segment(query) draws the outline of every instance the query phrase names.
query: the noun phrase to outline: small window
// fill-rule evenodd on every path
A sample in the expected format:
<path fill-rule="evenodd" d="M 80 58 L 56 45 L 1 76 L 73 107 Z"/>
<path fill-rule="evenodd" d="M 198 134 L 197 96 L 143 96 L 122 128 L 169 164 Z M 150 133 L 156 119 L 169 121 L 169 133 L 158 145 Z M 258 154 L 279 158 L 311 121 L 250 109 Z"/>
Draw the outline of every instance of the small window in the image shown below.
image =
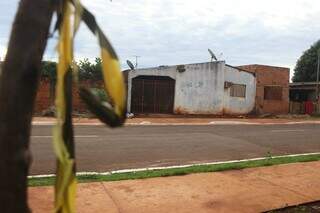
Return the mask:
<path fill-rule="evenodd" d="M 238 84 L 232 84 L 230 87 L 230 96 L 233 97 L 240 97 L 245 98 L 246 96 L 246 85 Z"/>
<path fill-rule="evenodd" d="M 280 86 L 265 86 L 264 89 L 264 99 L 267 100 L 282 100 L 282 87 Z"/>

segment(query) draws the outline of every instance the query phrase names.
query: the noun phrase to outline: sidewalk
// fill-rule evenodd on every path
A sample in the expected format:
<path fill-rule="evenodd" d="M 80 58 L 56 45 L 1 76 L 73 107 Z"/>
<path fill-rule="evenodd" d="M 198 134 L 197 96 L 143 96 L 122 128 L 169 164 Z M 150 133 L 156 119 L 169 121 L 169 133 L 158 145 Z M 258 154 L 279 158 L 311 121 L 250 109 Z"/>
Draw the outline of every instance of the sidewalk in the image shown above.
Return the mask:
<path fill-rule="evenodd" d="M 226 212 L 224 213 L 234 212 L 241 213 L 260 212 L 313 201 L 320 200 L 320 162 L 310 162 L 308 163 L 300 163 L 257 168 L 210 173 L 203 173 L 180 176 L 147 179 L 141 180 L 132 180 L 113 182 L 107 182 L 80 184 L 78 185 L 77 212 L 87 213 L 110 212 L 122 212 L 126 213 L 149 212 L 155 213 L 166 212 Z M 50 212 L 53 208 L 53 187 L 31 187 L 29 190 L 29 203 L 34 213 L 43 212 Z"/>
<path fill-rule="evenodd" d="M 180 117 L 147 117 L 144 118 L 141 117 L 137 118 L 126 119 L 126 125 L 226 125 L 230 124 L 234 125 L 238 124 L 259 125 L 285 124 L 320 124 L 320 119 L 300 119 L 294 118 L 290 119 L 280 118 L 210 118 L 202 117 L 204 118 Z M 80 118 L 74 118 L 73 121 L 75 125 L 103 125 L 98 119 Z M 55 118 L 45 117 L 33 117 L 33 125 L 50 125 L 55 123 Z"/>

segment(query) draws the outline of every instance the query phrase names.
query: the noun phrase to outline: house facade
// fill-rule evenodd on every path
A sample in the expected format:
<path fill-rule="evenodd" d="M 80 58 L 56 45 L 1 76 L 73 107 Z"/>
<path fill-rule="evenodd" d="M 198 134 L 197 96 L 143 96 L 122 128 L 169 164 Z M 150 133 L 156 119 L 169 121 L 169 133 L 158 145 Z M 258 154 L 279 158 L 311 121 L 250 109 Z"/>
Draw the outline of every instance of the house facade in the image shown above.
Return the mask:
<path fill-rule="evenodd" d="M 255 110 L 256 114 L 287 114 L 289 111 L 289 80 L 290 70 L 289 68 L 272 66 L 255 64 L 247 65 L 239 66 L 239 68 L 246 70 L 255 74 L 256 76 L 256 87 Z"/>
<path fill-rule="evenodd" d="M 249 114 L 253 112 L 255 107 L 256 85 L 256 81 L 255 74 L 244 70 L 227 65 L 224 61 L 219 61 L 215 62 L 199 63 L 192 64 L 168 66 L 162 66 L 151 68 L 139 69 L 126 71 L 128 92 L 128 100 L 127 104 L 128 112 L 145 114 L 152 113 L 194 114 L 215 114 L 220 115 L 227 114 L 234 115 Z"/>
<path fill-rule="evenodd" d="M 248 65 L 237 67 L 230 66 L 223 61 L 217 61 L 215 62 L 199 63 L 157 67 L 123 71 L 123 75 L 126 82 L 128 96 L 127 105 L 128 112 L 139 114 L 156 114 L 160 113 L 169 114 L 201 114 L 226 115 L 269 114 L 285 114 L 289 112 L 289 69 L 285 68 L 262 65 Z M 41 113 L 53 105 L 54 96 L 52 93 L 52 86 L 49 80 L 44 78 L 40 82 L 35 108 L 35 113 Z M 85 104 L 80 99 L 76 88 L 74 88 L 73 101 L 75 111 L 80 112 L 87 112 Z M 89 87 L 100 88 L 104 87 L 102 82 L 81 82 Z"/>

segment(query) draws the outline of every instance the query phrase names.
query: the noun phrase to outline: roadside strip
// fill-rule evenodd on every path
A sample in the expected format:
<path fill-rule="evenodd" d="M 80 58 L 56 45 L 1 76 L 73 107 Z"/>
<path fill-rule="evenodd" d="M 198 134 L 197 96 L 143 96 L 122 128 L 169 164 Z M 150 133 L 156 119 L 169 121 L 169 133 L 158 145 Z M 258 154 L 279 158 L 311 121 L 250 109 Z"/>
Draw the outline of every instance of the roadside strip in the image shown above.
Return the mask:
<path fill-rule="evenodd" d="M 96 135 L 76 135 L 73 137 L 78 138 L 97 138 L 100 136 Z M 34 136 L 30 136 L 33 138 L 51 138 L 54 136 L 50 135 L 38 135 Z"/>
<path fill-rule="evenodd" d="M 279 133 L 284 132 L 303 132 L 307 130 L 304 129 L 285 129 L 281 130 L 271 130 L 271 132 L 276 132 L 274 133 L 279 132 L 281 132 Z"/>
<path fill-rule="evenodd" d="M 131 169 L 119 170 L 107 172 L 77 172 L 77 178 L 79 182 L 88 182 L 111 181 L 115 181 L 133 179 L 142 179 L 146 178 L 159 177 L 183 175 L 194 173 L 213 172 L 231 170 L 260 167 L 301 162 L 305 162 L 316 161 L 320 160 L 320 152 L 315 153 L 311 153 L 299 154 L 280 156 L 274 156 L 258 158 L 239 160 L 193 164 L 182 165 L 163 167 L 156 167 L 135 169 Z M 28 176 L 29 182 L 29 186 L 40 186 L 51 185 L 54 183 L 55 175 L 53 174 L 46 175 L 40 175 Z"/>
<path fill-rule="evenodd" d="M 186 126 L 201 125 L 205 126 L 212 125 L 284 125 L 305 124 L 320 124 L 320 121 L 307 121 L 287 122 L 282 123 L 280 122 L 269 122 L 265 123 L 257 122 L 235 121 L 215 121 L 199 123 L 154 123 L 147 121 L 142 121 L 144 122 L 130 123 L 126 123 L 125 126 Z M 48 126 L 55 125 L 55 121 L 35 121 L 31 123 L 33 124 L 31 125 L 40 126 Z M 105 124 L 99 122 L 91 123 L 92 122 L 84 123 L 76 123 L 75 121 L 74 125 L 77 126 L 104 126 Z"/>

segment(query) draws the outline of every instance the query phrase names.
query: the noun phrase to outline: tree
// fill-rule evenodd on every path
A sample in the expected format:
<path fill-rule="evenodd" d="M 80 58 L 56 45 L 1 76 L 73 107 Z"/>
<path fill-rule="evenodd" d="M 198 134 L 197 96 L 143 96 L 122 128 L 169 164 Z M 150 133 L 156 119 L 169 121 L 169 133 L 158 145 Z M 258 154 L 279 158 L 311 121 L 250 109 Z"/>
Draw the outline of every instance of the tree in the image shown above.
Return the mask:
<path fill-rule="evenodd" d="M 56 68 L 57 64 L 57 63 L 53 61 L 42 61 L 41 66 L 41 76 L 44 76 L 49 78 L 51 82 L 52 81 L 56 81 L 57 67 Z"/>
<path fill-rule="evenodd" d="M 18 9 L 12 28 L 7 54 L 2 69 L 2 73 L 0 79 L 0 213 L 14 212 L 17 213 L 30 211 L 27 204 L 27 178 L 31 157 L 29 146 L 32 115 L 38 81 L 40 74 L 41 62 L 47 41 L 50 24 L 56 1 L 50 0 L 21 0 Z"/>
<path fill-rule="evenodd" d="M 79 75 L 80 80 L 94 80 L 92 81 L 102 80 L 102 71 L 101 58 L 97 58 L 95 59 L 95 63 L 91 63 L 86 57 L 84 60 L 80 60 L 78 64 L 77 62 L 78 67 Z"/>
<path fill-rule="evenodd" d="M 302 56 L 298 59 L 296 66 L 294 70 L 293 82 L 305 82 L 316 81 L 317 66 L 318 54 L 318 50 L 320 50 L 320 40 L 316 42 L 309 48 L 309 49 L 304 52 Z"/>
<path fill-rule="evenodd" d="M 86 57 L 84 60 L 80 60 L 77 64 L 79 73 L 79 77 L 80 81 L 83 80 L 101 81 L 103 80 L 102 71 L 102 62 L 101 58 L 95 58 L 95 62 L 91 63 Z M 103 88 L 92 88 L 91 91 L 100 101 L 106 102 L 110 102 L 110 99 Z"/>
<path fill-rule="evenodd" d="M 49 92 L 50 102 L 50 106 L 54 106 L 55 88 L 57 77 L 57 63 L 52 61 L 42 61 L 41 65 L 41 69 L 40 73 L 41 77 L 47 77 L 49 80 L 50 88 Z"/>
<path fill-rule="evenodd" d="M 80 60 L 81 61 L 74 63 L 78 66 L 79 78 L 81 80 L 91 80 L 93 81 L 102 80 L 102 63 L 101 58 L 95 58 L 95 62 L 91 63 L 88 58 L 84 58 L 86 59 Z M 50 79 L 50 83 L 54 84 L 56 80 L 57 70 L 57 63 L 53 61 L 42 61 L 41 65 L 41 77 L 46 77 Z"/>
<path fill-rule="evenodd" d="M 95 62 L 93 63 L 90 62 L 89 59 L 85 58 L 85 59 L 81 60 L 77 63 L 75 63 L 78 67 L 79 76 L 79 80 L 82 81 L 91 80 L 95 82 L 98 81 L 102 81 L 102 63 L 101 58 L 95 58 Z M 49 94 L 51 105 L 54 105 L 55 89 L 57 77 L 57 63 L 53 61 L 42 61 L 41 64 L 41 69 L 40 73 L 41 77 L 44 77 L 49 79 L 50 85 L 50 94 Z M 109 100 L 103 88 L 93 88 L 92 91 L 99 99 L 103 101 L 107 101 Z"/>

